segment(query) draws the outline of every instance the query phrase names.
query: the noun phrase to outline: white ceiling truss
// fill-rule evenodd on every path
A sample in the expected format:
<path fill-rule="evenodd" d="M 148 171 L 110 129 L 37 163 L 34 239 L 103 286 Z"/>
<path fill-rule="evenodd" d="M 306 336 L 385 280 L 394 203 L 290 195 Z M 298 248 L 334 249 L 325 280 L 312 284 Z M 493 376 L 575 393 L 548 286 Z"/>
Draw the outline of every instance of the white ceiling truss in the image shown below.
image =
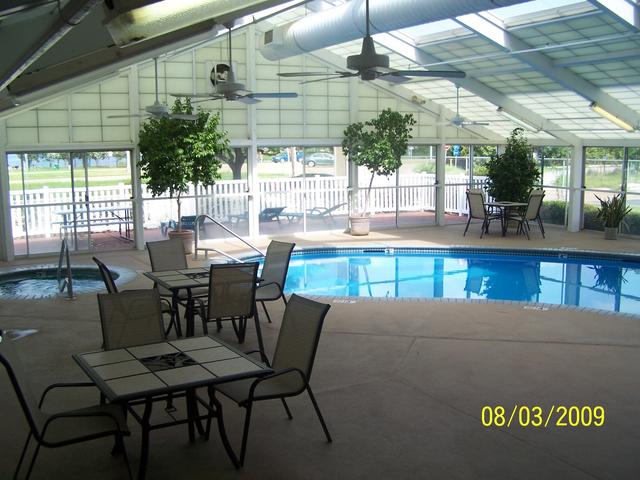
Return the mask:
<path fill-rule="evenodd" d="M 632 0 L 536 0 L 531 2 L 510 2 L 508 7 L 464 15 L 375 35 L 374 40 L 383 54 L 390 55 L 391 67 L 399 69 L 432 68 L 465 71 L 468 77 L 454 80 L 422 79 L 394 85 L 376 79 L 371 85 L 406 101 L 417 95 L 426 102 L 414 107 L 432 115 L 435 123 L 451 119 L 455 113 L 455 84 L 460 87 L 461 115 L 469 120 L 491 122 L 489 127 L 470 126 L 453 133 L 492 140 L 501 139 L 515 126 L 497 112 L 498 108 L 536 127 L 531 136 L 535 141 L 576 145 L 603 142 L 640 142 L 640 132 L 627 133 L 589 109 L 589 104 L 595 102 L 610 113 L 640 129 L 640 1 Z M 47 22 L 39 23 L 29 34 L 29 48 L 8 52 L 0 60 L 0 114 L 22 110 L 46 98 L 64 93 L 151 57 L 212 39 L 220 26 L 212 19 L 199 19 L 199 23 L 172 34 L 123 49 L 94 48 L 95 38 L 86 45 L 71 41 L 92 25 L 93 20 L 85 20 L 79 25 L 59 25 L 62 19 L 50 14 Z M 348 0 L 315 0 L 285 8 L 285 1 L 265 2 L 280 6 L 282 11 L 269 18 L 237 19 L 240 23 L 255 22 L 258 32 L 296 23 L 310 14 L 317 15 L 329 10 L 344 7 Z M 311 56 L 334 68 L 345 69 L 345 56 L 360 52 L 361 38 L 310 52 Z M 11 19 L 25 12 L 14 13 L 0 6 L 0 41 L 21 25 Z M 62 0 L 63 11 L 81 12 L 97 0 Z M 1 88 L 7 84 L 23 105 L 17 107 Z M 45 41 L 46 35 L 64 38 L 58 45 Z M 38 9 L 51 11 L 56 2 L 45 2 Z M 370 0 L 373 9 L 392 0 Z M 34 2 L 30 0 L 12 0 L 16 4 Z M 63 56 L 73 50 L 75 55 Z"/>

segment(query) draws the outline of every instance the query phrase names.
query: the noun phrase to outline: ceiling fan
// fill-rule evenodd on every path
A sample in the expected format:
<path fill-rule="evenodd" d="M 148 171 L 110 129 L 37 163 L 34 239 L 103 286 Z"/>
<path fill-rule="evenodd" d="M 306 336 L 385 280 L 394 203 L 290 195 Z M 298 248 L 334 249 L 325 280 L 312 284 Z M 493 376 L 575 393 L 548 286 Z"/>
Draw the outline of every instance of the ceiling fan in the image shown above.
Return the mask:
<path fill-rule="evenodd" d="M 214 89 L 214 93 L 197 93 L 193 94 L 181 93 L 172 93 L 171 95 L 178 97 L 186 97 L 202 99 L 201 101 L 224 99 L 232 101 L 238 101 L 247 104 L 254 104 L 260 102 L 260 98 L 296 98 L 299 94 L 292 92 L 283 92 L 257 93 L 246 90 L 244 84 L 236 82 L 232 66 L 231 26 L 228 26 L 228 58 L 229 64 L 218 64 L 211 70 L 210 79 Z"/>
<path fill-rule="evenodd" d="M 489 122 L 475 121 L 469 121 L 464 119 L 459 113 L 459 91 L 460 87 L 456 84 L 456 113 L 454 117 L 450 121 L 438 124 L 441 125 L 452 125 L 457 127 L 462 128 L 466 126 L 471 126 L 475 125 L 480 126 L 487 126 L 491 124 Z"/>
<path fill-rule="evenodd" d="M 277 73 L 282 77 L 296 77 L 321 76 L 325 78 L 304 81 L 303 83 L 308 83 L 338 78 L 345 78 L 358 76 L 364 81 L 379 79 L 390 81 L 396 83 L 408 80 L 409 77 L 465 78 L 465 73 L 460 71 L 416 70 L 397 70 L 389 68 L 389 56 L 377 54 L 373 40 L 370 34 L 369 7 L 369 0 L 366 0 L 366 34 L 362 42 L 361 54 L 347 56 L 347 68 L 355 71 L 337 71 L 329 73 L 323 72 L 289 72 Z"/>
<path fill-rule="evenodd" d="M 155 100 L 153 104 L 145 107 L 146 114 L 113 115 L 106 117 L 109 118 L 122 118 L 139 117 L 146 118 L 150 117 L 157 118 L 167 118 L 192 121 L 197 120 L 198 116 L 191 114 L 181 114 L 171 113 L 169 107 L 165 104 L 160 103 L 158 91 L 158 71 L 157 58 L 154 58 L 155 86 Z"/>

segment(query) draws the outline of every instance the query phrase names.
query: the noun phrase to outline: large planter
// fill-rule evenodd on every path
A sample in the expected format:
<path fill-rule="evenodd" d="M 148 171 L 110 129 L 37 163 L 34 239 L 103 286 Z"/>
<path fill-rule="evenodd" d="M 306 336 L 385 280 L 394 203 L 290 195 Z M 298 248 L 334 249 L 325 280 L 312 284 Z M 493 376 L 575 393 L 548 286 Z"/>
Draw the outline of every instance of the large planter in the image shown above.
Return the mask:
<path fill-rule="evenodd" d="M 617 234 L 618 228 L 616 227 L 604 227 L 604 238 L 608 240 L 616 240 L 617 238 Z"/>
<path fill-rule="evenodd" d="M 369 217 L 353 216 L 355 217 L 349 217 L 350 225 L 350 234 L 356 236 L 364 236 L 369 234 L 370 230 L 370 221 Z"/>
<path fill-rule="evenodd" d="M 184 249 L 186 254 L 193 254 L 193 238 L 194 232 L 191 230 L 173 230 L 168 232 L 168 235 L 170 239 L 177 238 L 182 239 L 184 245 Z"/>

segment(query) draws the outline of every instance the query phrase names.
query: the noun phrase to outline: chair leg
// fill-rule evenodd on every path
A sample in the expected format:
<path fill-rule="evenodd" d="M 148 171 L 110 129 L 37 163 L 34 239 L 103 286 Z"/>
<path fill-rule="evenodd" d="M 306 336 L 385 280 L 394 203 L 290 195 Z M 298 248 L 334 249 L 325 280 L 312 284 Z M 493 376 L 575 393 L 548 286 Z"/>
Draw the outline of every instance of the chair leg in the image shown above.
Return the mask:
<path fill-rule="evenodd" d="M 471 219 L 471 216 L 469 216 L 468 219 L 463 235 L 464 236 L 466 236 L 466 234 L 468 230 Z"/>
<path fill-rule="evenodd" d="M 281 294 L 284 303 L 285 305 L 286 307 L 288 303 L 286 298 L 283 292 L 282 295 Z"/>
<path fill-rule="evenodd" d="M 332 438 L 328 430 L 315 398 L 309 385 L 308 384 L 306 388 L 309 395 L 315 410 L 321 424 L 326 437 L 328 442 L 330 443 L 332 442 Z"/>
<path fill-rule="evenodd" d="M 172 298 L 172 309 L 174 313 L 175 317 L 174 318 L 175 322 L 174 327 L 175 325 L 176 333 L 177 337 L 182 337 L 182 333 L 180 319 L 178 304 L 177 300 L 176 298 Z"/>
<path fill-rule="evenodd" d="M 543 224 L 540 217 L 536 217 L 536 219 L 537 221 L 542 234 L 543 238 L 547 238 L 545 236 L 545 231 L 543 225 Z"/>
<path fill-rule="evenodd" d="M 487 222 L 486 217 L 483 221 L 481 228 L 481 233 L 480 238 L 483 238 L 483 236 L 487 227 Z"/>
<path fill-rule="evenodd" d="M 210 407 L 215 407 L 215 415 L 217 420 L 218 428 L 221 440 L 226 451 L 236 469 L 240 468 L 241 464 L 238 460 L 235 453 L 232 448 L 226 433 L 223 418 L 222 406 L 218 399 L 215 396 L 215 390 L 209 388 Z M 205 438 L 208 439 L 210 430 L 211 418 L 211 411 L 207 421 L 207 426 Z"/>
<path fill-rule="evenodd" d="M 18 479 L 18 474 L 25 456 L 32 435 L 31 430 L 28 434 L 28 435 L 21 453 L 20 458 L 15 471 L 14 474 L 14 479 Z"/>
<path fill-rule="evenodd" d="M 35 462 L 36 459 L 39 452 L 40 446 L 41 446 L 39 442 L 38 442 L 29 467 L 25 480 L 29 479 L 33 469 Z"/>
<path fill-rule="evenodd" d="M 248 437 L 249 428 L 251 416 L 252 406 L 252 402 L 249 402 L 246 408 L 245 421 L 244 425 L 242 442 L 241 447 L 240 462 L 240 466 L 243 466 L 246 453 L 246 449 Z"/>
<path fill-rule="evenodd" d="M 270 316 L 266 307 L 265 302 L 261 300 L 260 302 L 265 313 L 267 317 L 268 321 L 268 323 L 272 323 Z"/>
<path fill-rule="evenodd" d="M 293 418 L 287 403 L 286 402 L 285 398 L 281 398 L 281 400 L 286 412 L 289 419 L 292 420 Z"/>
<path fill-rule="evenodd" d="M 129 480 L 132 480 L 132 474 L 130 465 L 127 452 L 125 447 L 124 444 L 124 440 L 122 436 L 123 435 L 118 435 L 117 437 L 122 446 L 122 451 L 123 457 L 127 470 Z"/>

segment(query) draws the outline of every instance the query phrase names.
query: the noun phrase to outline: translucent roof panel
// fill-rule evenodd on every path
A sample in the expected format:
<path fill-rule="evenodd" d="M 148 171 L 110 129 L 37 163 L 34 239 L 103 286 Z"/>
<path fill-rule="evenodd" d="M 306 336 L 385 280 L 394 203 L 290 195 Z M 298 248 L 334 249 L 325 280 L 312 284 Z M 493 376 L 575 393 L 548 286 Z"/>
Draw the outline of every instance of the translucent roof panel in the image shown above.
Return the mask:
<path fill-rule="evenodd" d="M 565 15 L 561 7 L 573 6 L 584 3 L 573 0 L 536 0 L 505 7 L 489 10 L 489 12 L 504 22 L 508 22 L 519 17 L 528 17 L 532 21 L 536 14 L 544 14 L 544 19 L 559 18 Z"/>

